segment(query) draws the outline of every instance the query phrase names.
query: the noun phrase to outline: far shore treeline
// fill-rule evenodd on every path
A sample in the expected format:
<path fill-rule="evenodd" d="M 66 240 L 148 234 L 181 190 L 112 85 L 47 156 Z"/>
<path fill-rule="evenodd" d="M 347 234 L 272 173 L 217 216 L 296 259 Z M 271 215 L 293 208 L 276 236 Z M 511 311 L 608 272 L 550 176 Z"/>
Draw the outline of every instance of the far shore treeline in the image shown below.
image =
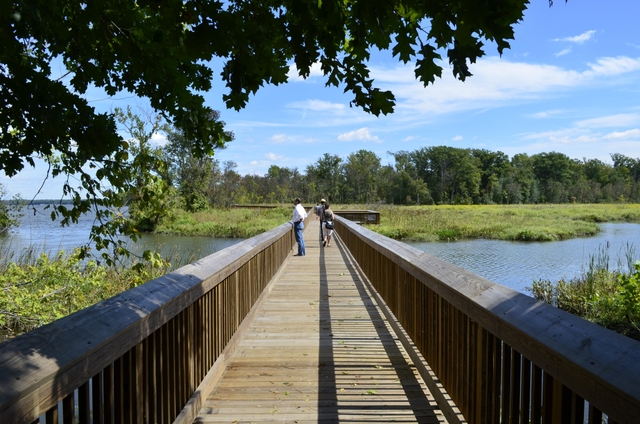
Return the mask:
<path fill-rule="evenodd" d="M 360 150 L 344 158 L 326 153 L 302 172 L 297 169 L 272 165 L 265 175 L 239 175 L 233 162 L 220 163 L 213 159 L 206 163 L 184 163 L 188 166 L 177 173 L 176 183 L 187 210 L 235 204 L 288 203 L 295 197 L 301 197 L 305 203 L 314 203 L 322 197 L 335 204 L 360 204 L 383 203 L 400 205 L 433 204 L 506 204 L 638 202 L 640 198 L 640 158 L 631 158 L 619 153 L 611 154 L 611 162 L 607 163 L 597 159 L 575 159 L 558 152 L 529 155 L 522 153 L 511 157 L 500 151 L 442 146 L 431 146 L 412 151 L 387 152 L 395 159 L 393 164 L 383 165 L 380 157 L 368 150 Z M 195 184 L 198 175 L 209 174 L 210 180 Z"/>

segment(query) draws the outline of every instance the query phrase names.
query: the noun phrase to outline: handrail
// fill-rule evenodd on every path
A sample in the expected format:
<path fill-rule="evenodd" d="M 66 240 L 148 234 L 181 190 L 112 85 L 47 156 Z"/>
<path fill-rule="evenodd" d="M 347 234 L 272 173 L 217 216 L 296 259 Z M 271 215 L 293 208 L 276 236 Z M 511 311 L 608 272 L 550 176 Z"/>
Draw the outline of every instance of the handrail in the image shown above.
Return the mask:
<path fill-rule="evenodd" d="M 392 240 L 346 220 L 336 218 L 336 231 L 368 278 L 414 343 L 468 422 L 473 423 L 602 423 L 603 412 L 611 423 L 634 423 L 640 416 L 640 343 L 464 270 L 402 243 Z"/>
<path fill-rule="evenodd" d="M 334 210 L 334 215 L 336 215 L 355 222 L 362 224 L 380 224 L 380 212 L 371 210 Z"/>
<path fill-rule="evenodd" d="M 291 225 L 287 223 L 265 233 L 239 243 L 147 283 L 52 323 L 0 344 L 0 423 L 64 422 L 97 423 L 169 423 L 174 421 L 189 402 L 196 409 L 199 404 L 190 400 L 214 365 L 225 353 L 238 329 L 272 278 L 287 258 L 295 242 Z"/>

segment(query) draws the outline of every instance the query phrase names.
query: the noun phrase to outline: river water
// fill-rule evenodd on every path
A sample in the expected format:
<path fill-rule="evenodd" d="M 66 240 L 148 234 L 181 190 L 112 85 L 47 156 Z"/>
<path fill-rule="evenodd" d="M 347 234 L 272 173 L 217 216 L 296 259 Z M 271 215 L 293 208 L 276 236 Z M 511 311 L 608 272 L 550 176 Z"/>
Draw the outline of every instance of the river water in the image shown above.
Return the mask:
<path fill-rule="evenodd" d="M 546 279 L 554 282 L 562 278 L 574 278 L 587 269 L 591 260 L 603 251 L 607 252 L 610 269 L 622 269 L 626 272 L 628 252 L 632 251 L 632 260 L 640 259 L 636 246 L 640 241 L 640 224 L 618 223 L 601 224 L 601 231 L 597 236 L 553 242 L 515 242 L 492 240 L 474 240 L 451 242 L 409 242 L 412 246 L 479 275 L 523 293 L 530 293 L 526 290 L 534 280 Z M 93 218 L 83 217 L 78 224 L 65 228 L 51 221 L 49 211 L 42 206 L 36 206 L 35 215 L 33 209 L 25 210 L 20 226 L 7 235 L 0 237 L 0 259 L 18 255 L 31 247 L 49 252 L 60 250 L 70 251 L 76 246 L 86 244 Z M 174 264 L 176 256 L 183 263 L 211 254 L 243 240 L 206 237 L 183 237 L 164 235 L 145 234 L 132 250 L 140 252 L 149 249 L 160 251 L 164 256 L 168 255 Z"/>
<path fill-rule="evenodd" d="M 62 250 L 70 253 L 75 247 L 89 244 L 89 233 L 94 221 L 93 217 L 87 216 L 82 216 L 78 223 L 65 227 L 61 227 L 59 222 L 53 222 L 50 217 L 51 209 L 45 209 L 45 205 L 38 205 L 33 208 L 24 209 L 19 226 L 12 229 L 9 234 L 0 237 L 0 257 L 20 257 L 20 254 L 30 249 L 38 251 L 44 251 L 50 254 Z M 140 253 L 147 249 L 159 251 L 163 256 L 170 258 L 172 263 L 176 260 L 181 263 L 186 263 L 203 257 L 242 241 L 244 239 L 235 239 L 204 237 L 181 237 L 172 235 L 150 234 L 144 233 L 135 245 L 131 241 L 127 244 L 133 253 Z"/>
<path fill-rule="evenodd" d="M 628 256 L 634 261 L 640 259 L 640 250 L 636 247 L 640 241 L 640 224 L 620 223 L 605 223 L 600 225 L 601 230 L 596 236 L 551 242 L 517 242 L 493 240 L 470 240 L 466 241 L 427 243 L 413 242 L 409 244 L 432 255 L 491 280 L 521 292 L 531 294 L 528 290 L 534 280 L 548 280 L 555 282 L 563 278 L 573 278 L 588 270 L 591 260 L 608 256 L 609 270 L 617 269 L 628 272 Z"/>

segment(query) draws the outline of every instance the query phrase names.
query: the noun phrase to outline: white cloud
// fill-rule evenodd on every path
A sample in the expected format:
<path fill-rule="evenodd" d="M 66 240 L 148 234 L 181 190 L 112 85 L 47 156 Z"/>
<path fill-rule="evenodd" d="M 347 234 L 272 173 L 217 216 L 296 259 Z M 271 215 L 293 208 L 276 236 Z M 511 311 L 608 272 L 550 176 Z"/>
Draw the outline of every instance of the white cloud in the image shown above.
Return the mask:
<path fill-rule="evenodd" d="M 463 83 L 455 79 L 444 64 L 443 77 L 426 88 L 416 79 L 411 66 L 402 66 L 391 69 L 372 69 L 372 75 L 384 89 L 390 89 L 395 94 L 397 101 L 397 115 L 406 114 L 410 119 L 433 120 L 438 115 L 469 110 L 480 110 L 488 108 L 505 107 L 525 101 L 562 96 L 563 91 L 591 88 L 601 85 L 618 83 L 618 79 L 613 77 L 640 71 L 640 58 L 623 57 L 603 57 L 594 63 L 589 64 L 586 70 L 580 71 L 549 65 L 514 62 L 496 57 L 492 57 L 480 60 L 470 68 L 474 75 Z"/>
<path fill-rule="evenodd" d="M 576 128 L 566 128 L 564 129 L 525 134 L 521 137 L 524 139 L 531 140 L 543 140 L 550 143 L 557 144 L 576 144 L 593 143 L 602 139 L 602 136 L 589 130 Z"/>
<path fill-rule="evenodd" d="M 560 57 L 565 55 L 571 52 L 572 51 L 571 48 L 567 48 L 555 54 L 556 57 Z"/>
<path fill-rule="evenodd" d="M 256 159 L 246 162 L 238 161 L 236 171 L 242 175 L 263 175 L 267 173 L 269 168 L 274 165 L 282 167 L 296 168 L 298 169 L 303 168 L 312 161 L 306 158 L 297 158 L 279 154 L 272 152 L 270 152 L 263 155 L 261 159 Z"/>
<path fill-rule="evenodd" d="M 579 35 L 571 37 L 559 38 L 553 39 L 553 41 L 562 42 L 569 42 L 573 43 L 582 44 L 587 41 L 588 41 L 596 34 L 596 30 L 589 30 Z"/>
<path fill-rule="evenodd" d="M 272 152 L 268 152 L 270 153 L 265 154 L 265 156 L 268 160 L 273 161 L 277 161 L 283 159 L 284 157 L 283 155 L 279 155 Z"/>
<path fill-rule="evenodd" d="M 158 133 L 154 133 L 156 134 L 153 134 L 150 140 L 151 144 L 159 146 L 164 146 L 166 145 L 168 141 L 166 136 L 162 134 Z"/>
<path fill-rule="evenodd" d="M 459 141 L 463 140 L 463 136 L 459 135 L 457 135 L 451 139 L 453 140 L 451 141 Z"/>
<path fill-rule="evenodd" d="M 286 107 L 294 109 L 298 109 L 314 111 L 338 113 L 344 111 L 347 107 L 343 104 L 339 103 L 335 103 L 314 99 L 313 100 L 309 100 L 297 102 L 293 102 L 286 105 Z"/>
<path fill-rule="evenodd" d="M 377 136 L 372 136 L 369 131 L 366 127 L 357 130 L 341 134 L 336 138 L 340 141 L 352 141 L 357 140 L 366 141 L 370 141 L 378 143 L 383 143 Z"/>
<path fill-rule="evenodd" d="M 640 124 L 640 114 L 636 113 L 631 113 L 629 114 L 619 114 L 583 120 L 576 122 L 576 127 L 593 128 L 623 127 L 635 126 Z"/>
<path fill-rule="evenodd" d="M 622 153 L 630 157 L 640 157 L 640 129 L 634 129 L 629 131 L 604 133 L 596 132 L 590 129 L 580 128 L 567 128 L 561 130 L 527 134 L 523 135 L 520 139 L 533 141 L 529 144 L 521 144 L 503 149 L 507 154 L 523 153 L 534 154 L 541 152 L 557 151 L 563 153 L 572 158 L 579 158 L 599 159 L 605 162 L 611 162 L 611 153 Z"/>
<path fill-rule="evenodd" d="M 299 143 L 297 142 L 308 143 L 313 143 L 319 140 L 312 137 L 308 137 L 292 136 L 284 134 L 276 134 L 272 136 L 268 140 L 274 144 L 293 143 Z"/>
<path fill-rule="evenodd" d="M 274 134 L 269 140 L 276 144 L 280 144 L 285 142 L 288 141 L 288 137 L 284 134 Z"/>
<path fill-rule="evenodd" d="M 524 134 L 519 137 L 523 140 L 529 140 L 534 142 L 524 146 L 519 144 L 515 153 L 525 152 L 534 154 L 543 151 L 556 151 L 564 153 L 573 158 L 595 158 L 609 162 L 611 153 L 622 153 L 631 157 L 640 157 L 640 129 L 636 128 L 626 131 L 598 132 L 586 127 L 572 127 L 552 131 Z"/>
<path fill-rule="evenodd" d="M 640 58 L 633 58 L 622 56 L 618 57 L 607 57 L 599 59 L 595 64 L 589 64 L 590 70 L 583 73 L 586 78 L 602 76 L 614 76 L 636 71 L 640 70 Z"/>
<path fill-rule="evenodd" d="M 547 111 L 543 111 L 539 112 L 529 115 L 529 117 L 536 119 L 543 119 L 548 118 L 553 116 L 557 116 L 562 114 L 566 112 L 562 110 L 549 110 Z"/>
<path fill-rule="evenodd" d="M 606 135 L 602 138 L 609 140 L 617 140 L 621 139 L 626 140 L 632 139 L 635 140 L 640 141 L 640 129 L 635 128 L 631 130 L 619 132 L 620 131 L 615 131 Z"/>
<path fill-rule="evenodd" d="M 290 65 L 287 75 L 289 82 L 300 82 L 309 81 L 314 78 L 323 76 L 324 75 L 321 68 L 321 63 L 317 62 L 311 65 L 309 76 L 306 79 L 300 76 L 297 68 L 295 64 Z"/>

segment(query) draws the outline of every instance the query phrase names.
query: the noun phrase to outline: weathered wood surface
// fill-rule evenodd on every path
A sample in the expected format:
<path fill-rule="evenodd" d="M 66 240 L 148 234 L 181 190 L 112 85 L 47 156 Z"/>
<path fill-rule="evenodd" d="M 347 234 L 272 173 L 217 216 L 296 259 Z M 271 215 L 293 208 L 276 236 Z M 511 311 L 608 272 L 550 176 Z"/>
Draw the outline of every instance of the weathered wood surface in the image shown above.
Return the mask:
<path fill-rule="evenodd" d="M 322 248 L 318 240 L 318 221 L 311 220 L 305 233 L 307 256 L 292 257 L 254 318 L 221 381 L 209 396 L 195 421 L 199 423 L 266 422 L 406 422 L 437 423 L 446 421 L 416 369 L 359 275 L 349 261 L 342 245 L 334 240 L 331 247 Z"/>
<path fill-rule="evenodd" d="M 380 224 L 380 212 L 376 211 L 368 210 L 333 210 L 334 214 L 341 217 L 359 224 Z"/>
<path fill-rule="evenodd" d="M 172 420 L 184 405 L 177 397 L 189 399 L 195 373 L 185 352 L 191 352 L 195 356 L 193 335 L 187 338 L 195 324 L 190 318 L 193 313 L 187 310 L 213 289 L 223 286 L 226 279 L 255 283 L 268 282 L 278 269 L 281 262 L 274 261 L 273 245 L 291 236 L 290 225 L 284 224 L 270 231 L 230 247 L 140 286 L 47 325 L 0 344 L 0 423 L 32 423 L 44 413 L 51 417 L 47 422 L 59 419 L 52 409 L 64 398 L 63 411 L 70 411 L 74 392 L 77 388 L 80 408 L 85 405 L 89 381 L 94 388 L 94 398 L 104 389 L 103 406 L 112 405 L 104 410 L 105 422 L 109 422 L 112 412 L 122 405 L 121 411 L 136 411 L 140 408 L 155 408 L 154 404 L 142 406 L 148 394 L 139 394 L 160 387 L 171 387 L 173 392 L 154 393 L 164 406 L 157 409 Z M 228 300 L 236 302 L 226 309 L 220 308 L 219 328 L 216 343 L 224 345 L 223 334 L 232 334 L 236 323 L 243 319 L 240 306 L 248 310 L 252 304 L 246 298 L 249 290 L 244 290 L 242 299 Z M 152 378 L 145 388 L 141 388 L 142 358 L 140 354 L 141 343 L 145 343 L 145 351 L 175 373 L 155 376 L 163 384 L 154 384 Z M 289 249 L 288 240 L 277 247 L 285 259 Z M 187 343 L 171 343 L 170 340 L 187 340 Z M 243 273 L 243 278 L 232 276 L 237 272 Z M 219 354 L 210 350 L 205 351 L 210 356 Z M 158 349 L 151 347 L 162 340 Z M 262 260 L 268 253 L 271 261 Z M 123 422 L 121 417 L 115 417 L 116 422 Z M 132 422 L 141 422 L 136 415 Z M 153 363 L 148 357 L 143 363 Z"/>
<path fill-rule="evenodd" d="M 369 278 L 414 342 L 449 393 L 469 422 L 499 422 L 498 415 L 502 413 L 502 422 L 517 422 L 519 415 L 523 415 L 520 422 L 541 422 L 537 419 L 543 415 L 548 422 L 583 424 L 584 401 L 588 401 L 594 417 L 603 412 L 608 415 L 608 422 L 637 424 L 640 416 L 640 343 L 450 264 L 412 247 L 388 238 L 345 220 L 336 219 L 336 227 Z M 565 413 L 574 415 L 573 421 L 558 416 Z M 590 423 L 600 423 L 599 419 L 591 418 Z M 482 418 L 485 412 L 494 418 Z"/>

